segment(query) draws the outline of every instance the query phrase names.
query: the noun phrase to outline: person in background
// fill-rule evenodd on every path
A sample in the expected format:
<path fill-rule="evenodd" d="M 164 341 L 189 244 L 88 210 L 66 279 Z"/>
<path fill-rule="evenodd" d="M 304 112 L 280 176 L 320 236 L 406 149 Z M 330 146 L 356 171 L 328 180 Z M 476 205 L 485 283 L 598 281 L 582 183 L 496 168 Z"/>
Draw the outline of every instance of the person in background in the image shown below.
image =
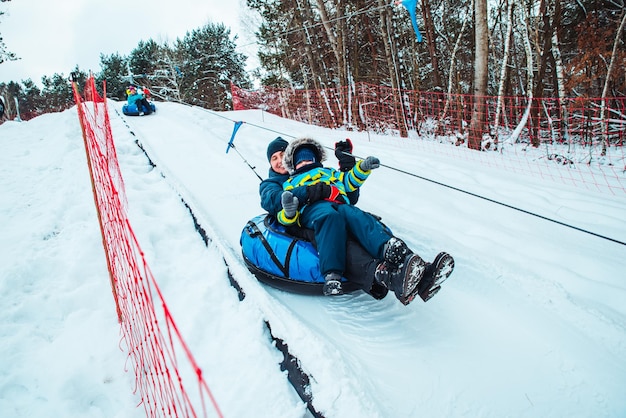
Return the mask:
<path fill-rule="evenodd" d="M 320 261 L 320 268 L 325 280 L 324 295 L 339 295 L 343 293 L 341 282 L 346 270 L 346 243 L 350 235 L 364 248 L 372 258 L 380 260 L 375 272 L 375 279 L 394 293 L 399 302 L 407 305 L 419 294 L 425 301 L 432 284 L 452 272 L 454 261 L 448 253 L 440 253 L 433 263 L 427 263 L 407 246 L 404 241 L 392 235 L 377 218 L 355 206 L 347 195 L 359 189 L 374 169 L 380 166 L 379 158 L 371 156 L 358 162 L 346 172 L 321 165 L 326 158 L 325 149 L 314 138 L 298 138 L 290 143 L 284 151 L 282 166 L 291 174 L 284 183 L 281 198 L 281 209 L 275 217 L 285 226 L 297 225 L 314 230 Z"/>
<path fill-rule="evenodd" d="M 126 91 L 128 96 L 127 101 L 129 105 L 135 104 L 140 116 L 144 114 L 144 109 L 146 116 L 153 112 L 149 102 L 145 97 L 143 91 L 138 90 L 136 86 L 131 84 Z"/>

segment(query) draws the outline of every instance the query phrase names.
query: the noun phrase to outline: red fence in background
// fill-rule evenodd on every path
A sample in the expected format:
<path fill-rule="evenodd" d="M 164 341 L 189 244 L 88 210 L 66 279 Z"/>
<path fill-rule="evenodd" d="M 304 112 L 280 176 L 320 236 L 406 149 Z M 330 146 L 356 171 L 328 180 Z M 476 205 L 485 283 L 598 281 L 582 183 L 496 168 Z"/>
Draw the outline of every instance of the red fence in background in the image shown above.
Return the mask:
<path fill-rule="evenodd" d="M 342 89 L 306 90 L 265 88 L 255 91 L 246 91 L 232 84 L 231 88 L 234 110 L 260 109 L 285 118 L 328 128 L 373 132 L 403 139 L 401 147 L 430 147 L 433 152 L 449 154 L 457 158 L 497 167 L 535 177 L 546 178 L 598 191 L 626 192 L 626 154 L 624 144 L 626 133 L 626 97 L 558 99 L 554 98 L 529 99 L 524 97 L 485 98 L 487 132 L 477 141 L 484 153 L 468 149 L 469 128 L 475 96 L 402 90 L 400 96 L 389 87 L 358 83 Z M 435 143 L 446 143 L 457 146 L 435 147 Z"/>
<path fill-rule="evenodd" d="M 202 372 L 179 332 L 159 287 L 150 271 L 126 214 L 125 190 L 117 158 L 110 126 L 106 101 L 97 93 L 93 76 L 86 83 L 82 98 L 75 83 L 74 94 L 84 139 L 95 202 L 101 228 L 104 249 L 123 337 L 127 345 L 128 355 L 133 364 L 137 385 L 147 417 L 185 417 L 210 416 L 223 416 L 203 377 Z M 187 384 L 191 379 L 198 388 L 198 393 L 190 394 L 182 383 L 185 377 Z M 213 410 L 207 411 L 207 397 Z M 179 364 L 177 354 L 182 354 L 182 360 Z"/>
<path fill-rule="evenodd" d="M 401 90 L 399 96 L 392 88 L 364 83 L 358 83 L 341 89 L 303 90 L 265 87 L 257 91 L 246 91 L 234 85 L 231 86 L 234 110 L 256 109 L 260 108 L 279 116 L 322 127 L 356 129 L 388 134 L 415 131 L 421 136 L 436 135 L 454 135 L 460 138 L 466 137 L 476 96 L 469 95 Z M 487 132 L 493 139 L 506 140 L 523 119 L 524 114 L 529 108 L 529 114 L 518 141 L 533 143 L 569 143 L 587 146 L 605 139 L 613 146 L 623 146 L 626 133 L 626 97 L 598 98 L 543 98 L 530 100 L 526 97 L 503 97 L 498 107 L 498 97 L 485 97 Z"/>

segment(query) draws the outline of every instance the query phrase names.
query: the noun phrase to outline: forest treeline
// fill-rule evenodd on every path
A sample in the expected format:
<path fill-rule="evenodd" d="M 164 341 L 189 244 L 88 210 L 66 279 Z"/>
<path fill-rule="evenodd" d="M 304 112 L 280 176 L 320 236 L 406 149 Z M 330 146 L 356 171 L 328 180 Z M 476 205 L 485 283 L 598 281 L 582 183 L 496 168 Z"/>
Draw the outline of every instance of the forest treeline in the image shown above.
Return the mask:
<path fill-rule="evenodd" d="M 341 90 L 359 82 L 391 87 L 398 95 L 392 99 L 400 103 L 402 90 L 472 94 L 477 96 L 576 97 L 617 97 L 626 95 L 625 0 L 462 0 L 420 0 L 416 2 L 418 23 L 423 42 L 418 42 L 407 11 L 400 1 L 377 0 L 247 0 L 248 12 L 257 16 L 257 45 L 260 68 L 255 76 L 263 86 L 318 90 L 330 88 Z M 252 86 L 250 76 L 245 69 L 246 56 L 238 52 L 229 30 L 220 24 L 210 24 L 191 32 L 171 45 L 159 44 L 152 40 L 140 42 L 129 56 L 101 55 L 101 71 L 95 75 L 98 81 L 106 80 L 108 97 L 122 99 L 131 73 L 139 84 L 147 85 L 158 97 L 190 103 L 217 110 L 232 109 L 229 91 L 230 82 L 244 88 Z M 18 98 L 22 112 L 42 113 L 57 110 L 74 103 L 66 76 L 57 74 L 42 79 L 42 91 L 30 80 L 0 84 L 0 94 Z M 485 113 L 480 100 L 474 100 L 473 129 L 481 131 Z M 351 107 L 349 97 L 343 97 L 340 106 Z M 75 67 L 79 78 L 87 76 Z"/>
<path fill-rule="evenodd" d="M 152 40 L 140 41 L 127 57 L 119 54 L 100 55 L 100 72 L 93 74 L 99 87 L 106 79 L 107 97 L 125 101 L 127 88 L 130 82 L 149 87 L 156 99 L 180 101 L 213 109 L 226 109 L 230 108 L 229 100 L 230 82 L 249 87 L 251 83 L 249 75 L 245 72 L 245 56 L 237 52 L 235 40 L 231 39 L 230 32 L 223 24 L 210 23 L 200 28 L 190 31 L 181 39 L 177 39 L 172 45 L 159 44 Z M 70 73 L 79 86 L 83 86 L 88 74 L 77 66 L 67 74 L 56 74 L 42 77 L 43 89 L 30 79 L 19 82 L 0 83 L 0 94 L 6 99 L 7 113 L 15 117 L 19 108 L 20 117 L 25 120 L 44 113 L 63 110 L 75 104 L 69 79 Z M 19 106 L 16 108 L 13 98 L 17 98 Z"/>

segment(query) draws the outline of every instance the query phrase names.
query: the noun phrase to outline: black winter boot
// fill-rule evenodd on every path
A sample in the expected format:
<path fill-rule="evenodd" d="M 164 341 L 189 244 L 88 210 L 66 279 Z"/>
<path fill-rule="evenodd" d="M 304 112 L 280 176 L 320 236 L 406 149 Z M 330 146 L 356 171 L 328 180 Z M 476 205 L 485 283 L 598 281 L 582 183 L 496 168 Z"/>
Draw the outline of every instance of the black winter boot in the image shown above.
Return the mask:
<path fill-rule="evenodd" d="M 379 265 L 376 271 L 376 279 L 385 283 L 389 289 L 393 291 L 397 299 L 406 306 L 414 299 L 418 292 L 418 286 L 424 275 L 427 265 L 420 257 L 414 254 L 410 253 L 404 259 L 399 268 L 391 269 L 388 263 L 384 262 Z"/>
<path fill-rule="evenodd" d="M 387 295 L 388 291 L 386 284 L 374 280 L 371 287 L 367 293 L 371 295 L 374 299 L 380 300 L 383 299 Z"/>
<path fill-rule="evenodd" d="M 324 278 L 325 278 L 325 282 L 323 288 L 323 294 L 326 296 L 331 296 L 344 294 L 343 293 L 341 281 L 341 277 L 338 273 L 332 272 L 326 274 Z"/>
<path fill-rule="evenodd" d="M 416 288 L 417 292 L 424 302 L 425 302 L 432 298 L 441 288 L 441 284 L 450 276 L 454 268 L 454 260 L 452 256 L 444 252 L 442 252 L 437 255 L 432 264 L 428 264 L 422 280 Z"/>
<path fill-rule="evenodd" d="M 392 270 L 401 267 L 401 263 L 406 259 L 409 254 L 412 254 L 412 252 L 408 247 L 400 238 L 392 237 L 385 243 L 383 251 L 383 259 L 387 264 L 388 268 Z"/>
<path fill-rule="evenodd" d="M 377 265 L 374 276 L 375 276 L 375 282 L 382 284 L 386 287 L 390 284 L 390 276 L 392 272 L 387 263 L 387 262 L 383 261 Z"/>

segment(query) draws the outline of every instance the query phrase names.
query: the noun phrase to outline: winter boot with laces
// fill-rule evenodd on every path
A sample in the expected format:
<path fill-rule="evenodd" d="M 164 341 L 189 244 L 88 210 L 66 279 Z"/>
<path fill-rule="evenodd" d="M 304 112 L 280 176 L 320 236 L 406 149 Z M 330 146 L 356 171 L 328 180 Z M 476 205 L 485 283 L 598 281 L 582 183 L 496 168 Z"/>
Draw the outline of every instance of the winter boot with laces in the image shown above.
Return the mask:
<path fill-rule="evenodd" d="M 341 277 L 338 273 L 332 272 L 326 274 L 324 278 L 325 282 L 323 288 L 323 294 L 326 296 L 330 296 L 339 295 L 343 294 L 343 291 L 341 281 Z"/>
<path fill-rule="evenodd" d="M 383 251 L 383 259 L 386 263 L 388 268 L 393 269 L 391 270 L 401 267 L 401 263 L 408 257 L 406 256 L 413 253 L 408 247 L 400 238 L 392 237 L 385 243 Z"/>
<path fill-rule="evenodd" d="M 415 297 L 418 293 L 418 286 L 424 275 L 427 265 L 418 255 L 409 252 L 405 257 L 398 268 L 392 269 L 387 261 L 380 263 L 377 268 L 375 274 L 376 280 L 383 282 L 389 289 L 393 291 L 399 301 L 407 306 Z"/>

